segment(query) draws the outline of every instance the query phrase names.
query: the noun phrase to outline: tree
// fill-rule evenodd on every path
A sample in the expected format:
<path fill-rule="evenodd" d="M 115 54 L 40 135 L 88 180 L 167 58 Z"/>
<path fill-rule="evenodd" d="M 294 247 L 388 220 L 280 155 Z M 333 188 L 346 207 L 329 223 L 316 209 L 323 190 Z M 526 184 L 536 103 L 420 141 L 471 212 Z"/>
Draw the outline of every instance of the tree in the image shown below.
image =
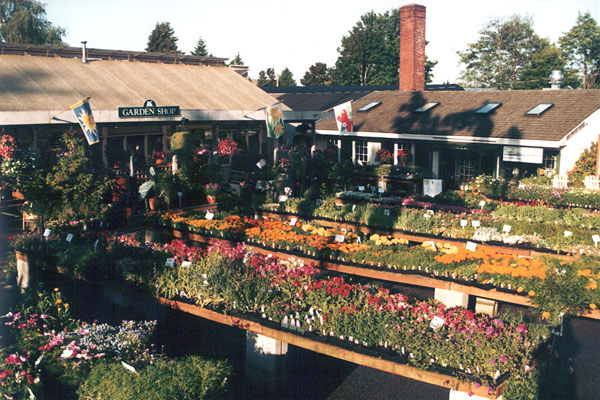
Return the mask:
<path fill-rule="evenodd" d="M 536 89 L 541 89 L 549 87 L 549 77 L 553 70 L 560 70 L 563 74 L 563 78 L 561 86 L 574 88 L 579 87 L 580 83 L 575 71 L 566 67 L 566 62 L 562 56 L 561 51 L 557 46 L 550 43 L 548 39 L 541 39 L 528 64 L 524 66 L 519 75 L 519 81 L 514 83 L 513 89 L 525 89 L 529 90 Z"/>
<path fill-rule="evenodd" d="M 309 69 L 304 75 L 300 82 L 305 86 L 321 86 L 329 84 L 329 72 L 326 64 L 321 62 L 317 62 L 309 67 Z"/>
<path fill-rule="evenodd" d="M 200 37 L 195 48 L 191 53 L 191 55 L 196 56 L 208 56 L 208 51 L 207 51 L 205 43 L 201 37 Z"/>
<path fill-rule="evenodd" d="M 169 22 L 157 23 L 156 26 L 149 36 L 146 51 L 150 52 L 171 53 L 182 54 L 177 47 L 178 38 L 174 34 L 174 29 L 171 27 Z"/>
<path fill-rule="evenodd" d="M 230 65 L 236 65 L 243 66 L 244 64 L 243 60 L 242 60 L 239 51 L 234 58 L 233 58 L 229 64 Z"/>
<path fill-rule="evenodd" d="M 495 18 L 489 21 L 487 25 L 481 30 L 479 40 L 469 44 L 467 50 L 457 52 L 460 58 L 460 62 L 466 65 L 460 76 L 466 85 L 486 88 L 495 87 L 502 89 L 511 89 L 520 79 L 520 72 L 532 59 L 536 51 L 540 46 L 541 39 L 533 30 L 531 18 L 515 14 L 507 19 Z"/>
<path fill-rule="evenodd" d="M 575 24 L 570 31 L 561 37 L 559 41 L 564 58 L 568 61 L 569 65 L 579 70 L 582 81 L 582 85 L 584 89 L 596 87 L 600 84 L 599 78 L 600 68 L 600 28 L 589 12 L 584 14 L 579 14 Z"/>
<path fill-rule="evenodd" d="M 65 34 L 65 29 L 54 25 L 46 19 L 46 13 L 44 5 L 36 0 L 0 0 L 0 41 L 17 43 L 57 45 L 66 45 L 62 40 Z"/>
<path fill-rule="evenodd" d="M 582 187 L 583 186 L 584 178 L 591 175 L 595 176 L 596 174 L 597 142 L 593 142 L 588 149 L 585 149 L 575 163 L 573 169 L 567 172 L 569 178 L 569 182 L 577 186 Z"/>
<path fill-rule="evenodd" d="M 336 85 L 371 85 L 398 84 L 400 19 L 400 12 L 398 8 L 383 14 L 377 14 L 373 12 L 365 13 L 348 34 L 342 38 L 341 46 L 338 48 L 339 56 L 334 67 L 329 72 L 330 81 Z M 431 70 L 437 62 L 426 59 L 426 83 L 431 81 Z"/>
<path fill-rule="evenodd" d="M 293 73 L 286 67 L 281 72 L 279 76 L 279 86 L 283 86 L 288 87 L 297 86 L 297 83 L 293 77 Z"/>
<path fill-rule="evenodd" d="M 273 68 L 267 68 L 266 73 L 264 70 L 259 72 L 259 78 L 257 84 L 260 87 L 265 87 L 276 86 L 276 79 L 275 72 Z"/>

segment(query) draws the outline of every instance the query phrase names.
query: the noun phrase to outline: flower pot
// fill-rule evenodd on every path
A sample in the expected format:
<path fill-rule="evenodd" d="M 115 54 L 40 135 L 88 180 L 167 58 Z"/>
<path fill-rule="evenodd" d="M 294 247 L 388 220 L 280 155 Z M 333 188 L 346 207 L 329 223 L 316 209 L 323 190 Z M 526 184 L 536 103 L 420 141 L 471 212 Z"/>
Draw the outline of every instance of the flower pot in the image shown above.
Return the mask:
<path fill-rule="evenodd" d="M 206 197 L 208 205 L 209 204 L 215 204 L 216 200 L 216 196 L 212 195 L 207 195 Z"/>
<path fill-rule="evenodd" d="M 130 207 L 126 207 L 125 210 L 125 216 L 128 218 L 132 216 L 133 214 L 133 209 Z"/>
<path fill-rule="evenodd" d="M 152 211 L 156 211 L 158 208 L 158 199 L 155 197 L 149 197 L 148 200 L 149 209 Z"/>
<path fill-rule="evenodd" d="M 20 191 L 16 190 L 12 192 L 12 198 L 15 200 L 24 200 L 24 197 Z"/>
<path fill-rule="evenodd" d="M 155 162 L 156 165 L 159 165 L 164 163 L 164 160 L 162 159 L 156 159 Z"/>

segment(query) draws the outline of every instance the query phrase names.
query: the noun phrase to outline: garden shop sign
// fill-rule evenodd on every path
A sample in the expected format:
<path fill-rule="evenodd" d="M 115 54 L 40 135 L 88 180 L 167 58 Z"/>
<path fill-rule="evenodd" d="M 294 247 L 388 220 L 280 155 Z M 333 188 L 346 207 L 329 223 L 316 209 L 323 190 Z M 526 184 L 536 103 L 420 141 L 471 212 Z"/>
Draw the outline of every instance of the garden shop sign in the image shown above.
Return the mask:
<path fill-rule="evenodd" d="M 543 148 L 522 147 L 510 146 L 503 146 L 503 161 L 518 162 L 524 163 L 541 164 L 543 161 Z"/>
<path fill-rule="evenodd" d="M 119 118 L 134 118 L 157 117 L 165 117 L 180 116 L 180 106 L 162 106 L 158 107 L 152 99 L 149 99 L 144 102 L 144 107 L 118 107 L 118 114 Z"/>

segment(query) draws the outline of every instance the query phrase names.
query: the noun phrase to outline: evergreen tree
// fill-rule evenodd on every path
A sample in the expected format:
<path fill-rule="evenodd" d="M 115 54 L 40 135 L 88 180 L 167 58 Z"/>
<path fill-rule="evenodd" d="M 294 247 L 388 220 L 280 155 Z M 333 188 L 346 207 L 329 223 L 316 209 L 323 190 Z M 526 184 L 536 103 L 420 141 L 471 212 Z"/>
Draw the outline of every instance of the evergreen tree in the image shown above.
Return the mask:
<path fill-rule="evenodd" d="M 244 64 L 243 59 L 242 61 L 239 51 L 234 58 L 233 58 L 229 64 L 230 65 L 235 65 L 244 66 Z"/>
<path fill-rule="evenodd" d="M 54 25 L 46 19 L 46 13 L 44 5 L 40 2 L 36 0 L 0 0 L 0 41 L 6 42 L 17 43 L 59 45 L 63 46 L 66 45 L 62 40 L 65 34 L 65 29 Z"/>
<path fill-rule="evenodd" d="M 182 54 L 177 47 L 178 38 L 174 34 L 174 29 L 171 27 L 169 22 L 157 23 L 156 26 L 149 36 L 146 51 L 150 52 L 171 53 Z"/>
<path fill-rule="evenodd" d="M 321 86 L 329 84 L 329 72 L 326 64 L 321 62 L 317 62 L 309 67 L 309 69 L 301 80 L 301 84 L 305 86 Z"/>
<path fill-rule="evenodd" d="M 469 44 L 467 50 L 457 52 L 460 58 L 460 62 L 465 65 L 465 69 L 461 72 L 461 79 L 468 86 L 487 88 L 512 89 L 521 79 L 520 73 L 531 61 L 540 45 L 541 40 L 538 35 L 534 33 L 531 18 L 523 17 L 516 14 L 507 19 L 494 18 L 481 30 L 479 40 Z"/>
<path fill-rule="evenodd" d="M 575 71 L 566 67 L 566 63 L 561 54 L 561 50 L 556 46 L 550 43 L 548 39 L 542 39 L 528 64 L 524 66 L 519 75 L 519 81 L 513 84 L 513 89 L 541 89 L 550 87 L 549 77 L 553 70 L 557 70 L 561 71 L 564 77 L 561 86 L 574 88 L 579 87 L 580 82 L 576 75 Z"/>
<path fill-rule="evenodd" d="M 585 90 L 599 86 L 600 60 L 600 28 L 597 23 L 592 17 L 590 13 L 580 14 L 579 13 L 576 24 L 572 29 L 559 39 L 559 42 L 564 58 L 568 61 L 569 65 L 579 70 L 582 81 L 582 86 Z"/>
<path fill-rule="evenodd" d="M 591 175 L 594 176 L 596 175 L 597 150 L 597 142 L 591 144 L 590 148 L 584 150 L 584 151 L 575 163 L 573 170 L 568 171 L 569 183 L 582 188 L 583 184 L 584 178 Z"/>
<path fill-rule="evenodd" d="M 208 56 L 208 54 L 205 43 L 201 37 L 200 37 L 195 48 L 191 53 L 191 55 L 198 56 Z"/>
<path fill-rule="evenodd" d="M 271 87 L 276 86 L 276 82 L 277 84 L 275 73 L 273 68 L 267 68 L 266 72 L 265 70 L 259 72 L 259 76 L 257 84 L 260 87 Z"/>
<path fill-rule="evenodd" d="M 281 72 L 279 76 L 279 86 L 286 87 L 298 86 L 297 85 L 297 83 L 293 77 L 293 73 L 286 67 Z"/>

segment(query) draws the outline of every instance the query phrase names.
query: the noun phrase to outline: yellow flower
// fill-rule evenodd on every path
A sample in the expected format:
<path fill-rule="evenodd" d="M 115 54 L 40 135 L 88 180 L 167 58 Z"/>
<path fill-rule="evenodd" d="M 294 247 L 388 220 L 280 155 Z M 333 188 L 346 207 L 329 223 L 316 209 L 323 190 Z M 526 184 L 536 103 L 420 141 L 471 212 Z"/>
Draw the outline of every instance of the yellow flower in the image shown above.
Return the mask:
<path fill-rule="evenodd" d="M 588 278 L 589 280 L 589 282 L 587 286 L 586 287 L 587 290 L 596 290 L 598 288 L 598 284 L 597 283 L 594 279 Z"/>
<path fill-rule="evenodd" d="M 594 303 L 590 303 L 589 308 L 593 310 L 596 310 L 597 308 L 597 307 Z"/>
<path fill-rule="evenodd" d="M 523 292 L 524 289 L 522 287 L 518 287 L 517 290 L 518 294 L 519 293 Z"/>
<path fill-rule="evenodd" d="M 60 290 L 58 288 L 54 288 L 54 291 L 57 292 Z"/>
<path fill-rule="evenodd" d="M 536 292 L 535 294 L 535 291 L 532 290 L 528 292 L 528 295 L 531 297 L 535 296 Z"/>
<path fill-rule="evenodd" d="M 551 315 L 550 312 L 546 311 L 542 313 L 542 318 L 545 319 L 549 319 Z"/>
<path fill-rule="evenodd" d="M 42 297 L 44 295 L 42 293 L 38 293 L 38 297 Z"/>
<path fill-rule="evenodd" d="M 68 302 L 67 304 L 66 302 L 64 305 L 65 308 L 68 308 L 69 306 Z"/>
<path fill-rule="evenodd" d="M 56 299 L 55 303 L 58 304 L 62 303 L 62 299 L 58 298 L 59 299 Z"/>

